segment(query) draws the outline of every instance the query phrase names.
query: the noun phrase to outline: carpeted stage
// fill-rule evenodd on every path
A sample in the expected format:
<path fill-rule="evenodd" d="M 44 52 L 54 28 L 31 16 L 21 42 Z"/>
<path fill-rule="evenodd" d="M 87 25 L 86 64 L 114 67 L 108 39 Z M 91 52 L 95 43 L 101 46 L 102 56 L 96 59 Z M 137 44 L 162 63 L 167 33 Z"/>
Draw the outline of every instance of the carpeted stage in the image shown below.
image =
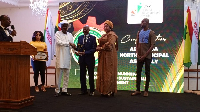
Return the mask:
<path fill-rule="evenodd" d="M 54 89 L 52 88 L 47 88 L 47 92 L 41 92 L 37 93 L 34 91 L 34 87 L 31 87 L 31 95 L 36 97 L 33 105 L 19 109 L 20 110 L 1 109 L 0 112 L 199 112 L 200 110 L 200 96 L 194 94 L 186 93 L 162 93 L 150 92 L 148 97 L 143 97 L 143 91 L 141 95 L 137 96 L 131 96 L 129 95 L 133 92 L 131 91 L 118 91 L 118 93 L 113 97 L 105 97 L 101 96 L 98 92 L 95 92 L 95 96 L 81 95 L 77 95 L 80 91 L 80 89 L 74 89 L 68 88 L 68 92 L 72 93 L 72 96 L 64 96 L 54 97 Z"/>

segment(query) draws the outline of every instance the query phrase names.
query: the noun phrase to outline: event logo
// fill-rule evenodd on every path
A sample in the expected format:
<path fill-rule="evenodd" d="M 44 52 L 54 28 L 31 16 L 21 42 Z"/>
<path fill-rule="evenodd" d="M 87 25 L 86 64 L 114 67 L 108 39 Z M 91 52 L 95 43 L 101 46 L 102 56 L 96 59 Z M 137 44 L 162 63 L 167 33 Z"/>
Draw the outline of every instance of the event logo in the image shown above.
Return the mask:
<path fill-rule="evenodd" d="M 141 2 L 138 6 L 137 4 L 137 10 L 132 10 L 131 12 L 131 16 L 135 16 L 140 10 L 142 7 Z"/>
<path fill-rule="evenodd" d="M 98 39 L 104 34 L 106 33 L 104 31 L 100 31 L 100 30 L 94 27 L 90 27 L 90 32 L 89 30 L 90 35 L 92 35 L 96 37 L 97 44 L 98 46 L 98 42 L 97 39 Z M 83 29 L 79 30 L 74 36 L 74 44 L 77 45 L 78 41 L 78 37 L 82 35 L 84 35 L 83 30 Z M 98 64 L 98 52 L 95 52 L 94 56 L 95 54 L 95 66 L 99 65 Z M 79 57 L 80 56 L 78 56 L 73 53 L 72 54 L 72 55 L 75 61 L 78 63 Z"/>
<path fill-rule="evenodd" d="M 163 21 L 163 0 L 128 0 L 127 18 L 127 23 L 130 24 L 140 24 L 142 20 L 142 19 L 147 18 L 148 18 L 150 23 L 162 23 Z"/>

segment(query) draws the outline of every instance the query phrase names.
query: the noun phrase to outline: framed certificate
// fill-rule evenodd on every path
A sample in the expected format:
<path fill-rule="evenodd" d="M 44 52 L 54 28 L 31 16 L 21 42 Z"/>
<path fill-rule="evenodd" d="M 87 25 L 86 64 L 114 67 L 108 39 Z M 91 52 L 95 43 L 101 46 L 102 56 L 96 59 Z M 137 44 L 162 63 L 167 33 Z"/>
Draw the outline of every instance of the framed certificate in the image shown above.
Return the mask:
<path fill-rule="evenodd" d="M 41 61 L 48 61 L 48 52 L 44 51 L 39 51 L 38 50 L 37 55 L 34 56 L 34 60 Z"/>

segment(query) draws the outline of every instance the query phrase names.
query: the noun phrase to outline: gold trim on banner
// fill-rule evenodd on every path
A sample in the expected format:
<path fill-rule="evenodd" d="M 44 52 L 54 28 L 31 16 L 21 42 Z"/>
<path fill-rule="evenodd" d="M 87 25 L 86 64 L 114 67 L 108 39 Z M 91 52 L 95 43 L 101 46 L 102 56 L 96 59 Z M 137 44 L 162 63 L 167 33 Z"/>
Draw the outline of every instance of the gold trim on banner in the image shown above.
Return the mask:
<path fill-rule="evenodd" d="M 80 19 L 85 16 L 92 11 L 95 6 L 97 2 L 81 2 L 83 3 L 77 2 L 62 2 L 64 3 L 60 3 L 59 8 L 61 16 L 61 20 L 68 20 L 69 22 L 73 22 L 79 19 Z"/>

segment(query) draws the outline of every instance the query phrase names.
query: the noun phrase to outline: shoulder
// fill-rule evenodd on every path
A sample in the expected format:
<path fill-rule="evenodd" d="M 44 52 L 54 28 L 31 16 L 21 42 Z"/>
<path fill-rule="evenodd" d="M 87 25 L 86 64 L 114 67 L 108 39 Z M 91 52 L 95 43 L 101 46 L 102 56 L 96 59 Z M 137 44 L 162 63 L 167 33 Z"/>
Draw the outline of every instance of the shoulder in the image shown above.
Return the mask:
<path fill-rule="evenodd" d="M 149 34 L 150 36 L 154 36 L 155 34 L 155 32 L 154 31 L 150 29 L 150 33 Z"/>
<path fill-rule="evenodd" d="M 151 29 L 149 27 L 150 34 L 154 34 L 155 32 Z"/>
<path fill-rule="evenodd" d="M 58 31 L 54 34 L 56 35 L 60 35 L 61 31 Z"/>
<path fill-rule="evenodd" d="M 45 45 L 46 45 L 46 42 L 41 42 Z"/>
<path fill-rule="evenodd" d="M 73 36 L 72 33 L 68 32 L 66 33 L 70 36 Z"/>
<path fill-rule="evenodd" d="M 31 41 L 30 44 L 34 46 L 37 44 L 35 41 Z"/>
<path fill-rule="evenodd" d="M 60 33 L 62 31 L 56 31 L 56 33 Z"/>
<path fill-rule="evenodd" d="M 92 35 L 89 35 L 90 38 L 95 39 L 96 37 Z"/>
<path fill-rule="evenodd" d="M 106 34 L 103 34 L 102 37 L 106 36 Z"/>
<path fill-rule="evenodd" d="M 30 44 L 31 44 L 35 41 L 31 41 Z"/>
<path fill-rule="evenodd" d="M 83 38 L 84 35 L 81 35 L 77 38 Z"/>
<path fill-rule="evenodd" d="M 107 34 L 110 36 L 112 36 L 118 38 L 117 34 L 113 31 L 111 31 Z"/>

